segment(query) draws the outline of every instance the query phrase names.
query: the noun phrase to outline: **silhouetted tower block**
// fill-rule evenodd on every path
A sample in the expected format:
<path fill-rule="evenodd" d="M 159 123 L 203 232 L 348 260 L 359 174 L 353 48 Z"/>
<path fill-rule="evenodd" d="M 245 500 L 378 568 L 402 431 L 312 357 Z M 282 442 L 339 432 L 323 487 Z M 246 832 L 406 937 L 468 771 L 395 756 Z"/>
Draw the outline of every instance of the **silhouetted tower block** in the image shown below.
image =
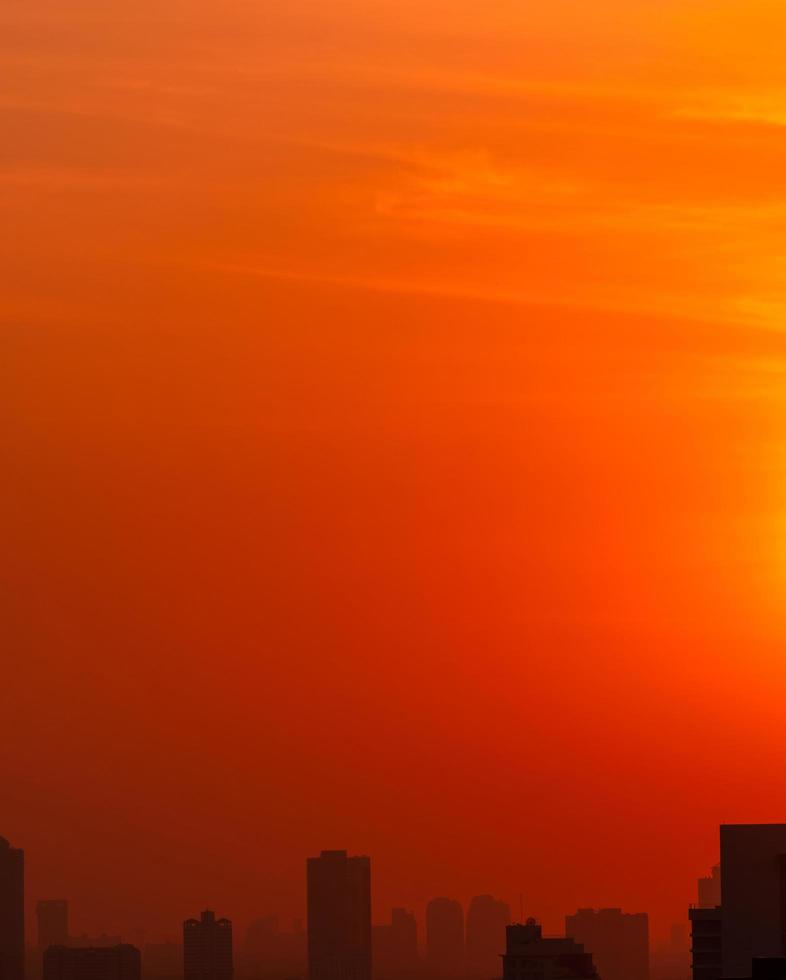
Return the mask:
<path fill-rule="evenodd" d="M 455 976 L 463 973 L 465 968 L 464 924 L 463 910 L 460 902 L 446 898 L 434 898 L 426 907 L 426 934 L 428 967 L 432 973 Z"/>
<path fill-rule="evenodd" d="M 592 954 L 595 965 L 603 980 L 649 980 L 649 938 L 648 917 L 646 913 L 628 914 L 617 908 L 599 909 L 580 909 L 573 915 L 565 917 L 565 934 L 580 943 Z"/>
<path fill-rule="evenodd" d="M 13 848 L 5 838 L 0 838 L 0 980 L 23 980 L 25 964 L 24 900 L 24 850 Z"/>
<path fill-rule="evenodd" d="M 508 926 L 506 932 L 506 951 L 503 957 L 503 980 L 599 980 L 591 952 L 587 952 L 582 945 L 571 938 L 557 938 L 543 937 L 540 925 L 531 917 L 524 925 L 518 924 Z"/>
<path fill-rule="evenodd" d="M 722 973 L 724 977 L 750 977 L 754 957 L 780 957 L 786 954 L 784 943 L 784 928 L 786 924 L 786 823 L 720 826 L 721 857 L 722 937 Z"/>
<path fill-rule="evenodd" d="M 51 946 L 45 950 L 43 960 L 43 980 L 141 980 L 141 957 L 138 949 L 128 943 L 111 947 L 79 947 Z"/>
<path fill-rule="evenodd" d="M 216 919 L 214 912 L 207 910 L 202 912 L 200 920 L 192 919 L 186 920 L 183 925 L 183 959 L 185 980 L 233 980 L 233 955 L 232 924 L 227 918 Z"/>
<path fill-rule="evenodd" d="M 322 851 L 320 857 L 307 859 L 308 962 L 310 980 L 371 980 L 372 964 L 371 890 L 370 858 L 363 856 L 349 857 L 346 851 Z"/>
<path fill-rule="evenodd" d="M 711 870 L 710 875 L 698 878 L 697 890 L 698 904 L 701 907 L 713 907 L 721 905 L 721 872 L 720 865 L 715 865 Z"/>
<path fill-rule="evenodd" d="M 401 977 L 412 977 L 417 971 L 419 966 L 417 932 L 417 923 L 414 914 L 401 908 L 392 909 L 390 924 L 375 926 L 372 931 L 373 965 L 375 980 L 394 980 Z"/>
<path fill-rule="evenodd" d="M 693 980 L 720 980 L 722 973 L 722 909 L 718 906 L 713 907 L 694 907 L 689 910 L 689 917 L 691 925 L 691 973 Z"/>
<path fill-rule="evenodd" d="M 490 978 L 499 976 L 501 964 L 500 958 L 506 947 L 506 929 L 510 921 L 510 910 L 507 904 L 488 895 L 473 897 L 469 904 L 466 922 L 466 952 L 468 968 L 472 974 Z"/>
<path fill-rule="evenodd" d="M 37 901 L 36 910 L 38 929 L 38 946 L 41 951 L 50 946 L 64 946 L 69 945 L 69 928 L 68 901 L 60 899 L 55 899 Z"/>
<path fill-rule="evenodd" d="M 698 905 L 689 909 L 689 916 L 691 931 L 690 956 L 692 980 L 720 980 L 722 973 L 722 920 L 721 897 L 721 874 L 720 865 L 715 865 L 708 876 L 699 877 L 697 885 Z"/>

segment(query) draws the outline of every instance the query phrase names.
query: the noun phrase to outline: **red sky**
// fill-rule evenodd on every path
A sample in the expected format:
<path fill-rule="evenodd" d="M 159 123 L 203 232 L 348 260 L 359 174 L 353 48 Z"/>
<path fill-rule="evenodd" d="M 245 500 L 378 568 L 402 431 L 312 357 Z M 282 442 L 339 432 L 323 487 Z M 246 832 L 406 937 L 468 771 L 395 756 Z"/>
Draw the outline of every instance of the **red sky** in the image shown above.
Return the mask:
<path fill-rule="evenodd" d="M 697 877 L 716 859 L 719 821 L 784 820 L 782 711 L 786 668 L 786 354 L 783 234 L 786 217 L 786 14 L 775 0 L 489 0 L 289 0 L 6 0 L 1 8 L 0 335 L 3 668 L 2 833 L 27 850 L 29 898 L 71 897 L 75 928 L 174 935 L 181 919 L 208 904 L 241 923 L 270 910 L 303 915 L 304 857 L 330 846 L 373 855 L 376 919 L 397 903 L 421 910 L 428 897 L 493 892 L 558 928 L 563 914 L 588 904 L 650 911 L 656 935 L 683 918 Z"/>

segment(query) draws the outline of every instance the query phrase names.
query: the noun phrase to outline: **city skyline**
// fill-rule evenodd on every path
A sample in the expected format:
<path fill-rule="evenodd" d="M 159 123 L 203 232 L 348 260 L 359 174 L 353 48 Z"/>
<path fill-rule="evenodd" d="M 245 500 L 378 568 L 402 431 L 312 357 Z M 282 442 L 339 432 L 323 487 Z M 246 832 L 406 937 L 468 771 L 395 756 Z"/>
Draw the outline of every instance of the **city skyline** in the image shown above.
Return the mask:
<path fill-rule="evenodd" d="M 75 924 L 69 934 L 70 942 L 85 945 L 99 941 L 100 945 L 125 941 L 132 937 L 134 942 L 167 943 L 181 940 L 181 917 L 196 905 L 188 901 L 164 928 L 152 926 L 150 922 L 131 922 L 140 915 L 131 914 L 123 929 L 121 923 L 107 924 L 105 916 L 96 921 L 90 920 L 72 899 L 53 899 L 31 894 L 28 887 L 24 904 L 31 911 L 27 916 L 27 948 L 38 947 L 40 907 L 65 904 L 65 921 Z M 298 929 L 305 935 L 307 904 L 307 889 L 302 887 L 302 905 L 296 905 L 292 914 L 275 907 L 273 901 L 261 902 L 244 913 L 235 908 L 229 918 L 240 925 L 241 934 L 255 924 L 268 922 L 268 928 L 279 934 L 294 934 Z M 428 959 L 427 921 L 429 905 L 447 900 L 435 893 L 410 908 L 403 908 L 401 902 L 388 906 L 373 893 L 373 929 L 389 926 L 391 912 L 399 911 L 415 917 L 417 923 L 419 955 L 424 961 Z M 474 901 L 492 898 L 486 890 L 478 894 L 468 893 L 466 898 L 448 900 L 457 905 L 461 913 L 462 948 L 460 958 L 469 965 L 472 961 L 466 946 L 466 917 Z M 540 912 L 537 899 L 533 898 L 525 905 L 523 893 L 519 893 L 508 902 L 499 898 L 493 898 L 495 903 L 516 910 L 509 921 L 520 922 L 530 913 Z M 548 925 L 548 935 L 562 935 L 566 916 L 588 907 L 599 911 L 619 908 L 598 902 L 563 911 Z M 659 940 L 664 940 L 675 923 L 664 924 Z M 694 888 L 688 890 L 684 904 L 693 900 L 696 876 L 690 881 Z M 211 890 L 217 894 L 222 889 L 218 885 Z M 216 905 L 209 901 L 201 905 Z M 210 894 L 211 888 L 204 888 Z"/>
<path fill-rule="evenodd" d="M 425 943 L 418 943 L 417 917 L 405 908 L 394 908 L 386 926 L 372 926 L 373 873 L 369 855 L 351 855 L 345 850 L 325 850 L 305 860 L 306 929 L 295 923 L 295 935 L 304 937 L 282 960 L 277 917 L 273 914 L 248 924 L 239 958 L 233 940 L 233 922 L 209 909 L 183 922 L 180 952 L 176 944 L 146 944 L 143 951 L 117 937 L 70 936 L 68 899 L 36 900 L 38 934 L 35 941 L 25 943 L 24 851 L 0 837 L 0 976 L 9 980 L 174 980 L 182 973 L 182 980 L 234 980 L 239 977 L 327 980 L 521 980 L 686 980 L 689 967 L 692 980 L 784 980 L 786 975 L 786 824 L 720 824 L 720 863 L 696 880 L 696 898 L 685 908 L 691 929 L 689 963 L 686 931 L 678 924 L 672 926 L 669 944 L 653 953 L 647 912 L 630 913 L 618 908 L 581 908 L 564 919 L 564 935 L 548 935 L 534 916 L 512 921 L 509 906 L 489 894 L 473 897 L 466 916 L 460 902 L 442 896 L 430 900 L 425 911 Z"/>
<path fill-rule="evenodd" d="M 309 870 L 303 891 L 305 917 L 283 918 L 277 910 L 257 908 L 251 918 L 216 919 L 214 911 L 202 911 L 200 920 L 192 917 L 176 927 L 172 924 L 162 932 L 151 931 L 145 925 L 107 932 L 104 926 L 85 930 L 84 920 L 77 916 L 78 928 L 71 928 L 74 907 L 70 899 L 42 898 L 25 889 L 23 894 L 18 891 L 18 872 L 14 870 L 17 892 L 6 881 L 8 900 L 35 909 L 35 915 L 25 917 L 28 923 L 25 931 L 26 949 L 42 951 L 49 945 L 61 945 L 65 935 L 69 947 L 106 947 L 125 943 L 132 935 L 135 942 L 153 947 L 176 945 L 188 929 L 204 932 L 206 921 L 228 924 L 231 948 L 232 922 L 239 923 L 245 937 L 240 948 L 265 944 L 264 936 L 307 935 L 309 884 L 312 869 L 327 861 L 370 862 L 367 856 L 347 857 L 347 850 L 322 850 L 320 859 L 308 858 L 306 863 Z M 412 919 L 418 960 L 425 966 L 447 955 L 453 956 L 453 966 L 460 963 L 469 977 L 476 975 L 484 954 L 489 945 L 488 930 L 497 928 L 500 922 L 522 923 L 526 917 L 523 895 L 519 894 L 520 914 L 515 917 L 506 902 L 487 893 L 470 896 L 465 902 L 438 896 L 426 900 L 422 908 L 410 910 L 397 905 L 372 915 L 380 903 L 370 901 L 375 891 L 368 889 L 368 913 L 372 931 L 368 935 L 369 949 L 376 941 L 372 933 L 391 928 L 390 916 L 404 927 L 404 942 L 408 944 L 406 920 Z M 620 913 L 620 908 L 599 907 L 580 908 L 562 918 L 565 929 L 553 929 L 546 935 L 569 935 L 567 923 L 581 913 Z M 24 849 L 9 845 L 7 851 L 14 856 L 12 868 L 24 863 Z M 455 911 L 458 916 L 458 934 L 450 921 L 445 933 L 445 911 L 452 920 Z M 434 939 L 429 936 L 431 909 L 436 910 Z M 629 919 L 648 918 L 648 912 L 624 915 Z M 217 980 L 233 980 L 226 972 Z M 502 933 L 495 940 L 503 947 Z M 699 878 L 700 892 L 704 878 Z M 477 923 L 473 927 L 473 911 Z M 366 863 L 366 875 L 371 874 Z"/>

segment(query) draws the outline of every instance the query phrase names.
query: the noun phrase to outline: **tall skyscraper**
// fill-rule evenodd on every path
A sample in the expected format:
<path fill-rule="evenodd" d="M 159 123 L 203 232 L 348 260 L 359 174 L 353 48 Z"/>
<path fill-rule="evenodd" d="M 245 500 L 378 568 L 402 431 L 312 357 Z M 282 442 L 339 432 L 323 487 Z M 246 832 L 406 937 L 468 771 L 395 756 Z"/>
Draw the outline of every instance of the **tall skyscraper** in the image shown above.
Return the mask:
<path fill-rule="evenodd" d="M 36 911 L 38 927 L 38 946 L 40 950 L 44 950 L 50 946 L 65 946 L 69 944 L 69 933 L 68 904 L 66 900 L 58 899 L 39 900 L 36 905 Z"/>
<path fill-rule="evenodd" d="M 649 934 L 648 917 L 646 913 L 625 913 L 620 908 L 597 909 L 580 909 L 573 915 L 565 917 L 565 934 L 580 943 L 592 954 L 595 965 L 603 980 L 649 980 Z"/>
<path fill-rule="evenodd" d="M 710 906 L 708 907 L 693 907 L 689 909 L 689 917 L 691 925 L 691 972 L 693 980 L 720 980 L 722 973 L 722 910 L 720 906 Z"/>
<path fill-rule="evenodd" d="M 417 924 L 414 914 L 401 908 L 393 908 L 391 915 L 391 923 L 372 927 L 373 967 L 375 980 L 400 980 L 400 978 L 412 977 L 417 971 L 419 965 L 417 931 Z"/>
<path fill-rule="evenodd" d="M 0 980 L 23 980 L 25 960 L 24 908 L 24 852 L 20 849 L 13 848 L 6 839 L 0 837 Z"/>
<path fill-rule="evenodd" d="M 43 980 L 141 980 L 141 957 L 138 949 L 128 944 L 121 944 L 116 946 L 102 947 L 80 947 L 50 946 L 44 951 L 43 962 Z"/>
<path fill-rule="evenodd" d="M 426 909 L 426 933 L 427 959 L 430 972 L 446 976 L 457 976 L 463 974 L 465 966 L 464 925 L 463 909 L 459 902 L 448 898 L 440 897 L 429 902 Z"/>
<path fill-rule="evenodd" d="M 370 858 L 363 856 L 349 857 L 345 850 L 322 851 L 320 857 L 307 859 L 308 962 L 310 980 L 371 980 L 372 965 L 371 888 Z"/>
<path fill-rule="evenodd" d="M 709 875 L 700 877 L 697 883 L 697 905 L 689 908 L 689 917 L 691 929 L 690 955 L 691 973 L 693 980 L 720 980 L 722 973 L 722 919 L 721 896 L 721 874 L 720 865 L 714 865 Z"/>
<path fill-rule="evenodd" d="M 233 954 L 232 923 L 226 918 L 217 919 L 214 912 L 205 909 L 199 919 L 188 919 L 183 924 L 183 959 L 185 980 L 233 980 Z"/>
<path fill-rule="evenodd" d="M 468 909 L 466 921 L 466 952 L 468 969 L 472 975 L 489 978 L 498 976 L 500 967 L 500 958 L 506 947 L 506 929 L 510 921 L 510 910 L 507 904 L 488 895 L 481 895 L 471 899 Z"/>
<path fill-rule="evenodd" d="M 786 923 L 786 824 L 762 824 L 740 825 L 729 824 L 720 826 L 721 860 L 721 938 L 723 977 L 745 977 L 752 976 L 752 961 L 754 957 L 780 957 L 786 954 L 784 946 L 784 927 Z"/>
<path fill-rule="evenodd" d="M 598 980 L 598 974 L 591 954 L 571 938 L 548 938 L 542 936 L 541 926 L 531 917 L 525 924 L 508 925 L 506 932 L 506 951 L 503 957 L 503 980 Z"/>

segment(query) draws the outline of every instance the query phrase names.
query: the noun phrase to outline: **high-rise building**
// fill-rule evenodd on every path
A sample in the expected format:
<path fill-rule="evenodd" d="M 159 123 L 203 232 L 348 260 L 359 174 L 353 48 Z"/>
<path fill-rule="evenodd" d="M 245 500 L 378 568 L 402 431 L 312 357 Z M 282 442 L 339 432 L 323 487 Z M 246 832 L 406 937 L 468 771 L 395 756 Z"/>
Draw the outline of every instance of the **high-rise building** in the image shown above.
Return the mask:
<path fill-rule="evenodd" d="M 128 944 L 121 944 L 113 947 L 80 947 L 50 946 L 43 953 L 43 980 L 141 980 L 141 957 L 138 949 Z"/>
<path fill-rule="evenodd" d="M 188 919 L 183 924 L 183 960 L 185 980 L 233 980 L 233 955 L 232 922 L 225 918 L 217 919 L 214 912 L 205 909 L 199 919 Z"/>
<path fill-rule="evenodd" d="M 565 918 L 565 932 L 567 936 L 582 944 L 587 951 L 592 954 L 594 963 L 603 980 L 649 980 L 649 934 L 648 917 L 646 913 L 624 913 L 620 908 L 610 908 L 597 910 L 584 908 Z"/>
<path fill-rule="evenodd" d="M 430 972 L 447 976 L 455 976 L 463 974 L 465 967 L 464 923 L 463 909 L 459 902 L 448 898 L 440 897 L 429 902 L 426 909 L 426 937 L 427 959 Z"/>
<path fill-rule="evenodd" d="M 506 930 L 506 951 L 503 957 L 503 980 L 598 980 L 598 974 L 594 964 L 592 954 L 584 950 L 583 946 L 570 938 L 551 938 L 542 936 L 541 926 L 531 917 L 525 924 L 509 925 Z"/>
<path fill-rule="evenodd" d="M 721 872 L 720 865 L 715 865 L 711 870 L 710 875 L 698 878 L 697 891 L 698 905 L 701 907 L 713 907 L 721 905 Z"/>
<path fill-rule="evenodd" d="M 394 980 L 413 976 L 417 971 L 419 963 L 416 919 L 413 913 L 401 908 L 393 908 L 391 915 L 391 923 L 372 927 L 373 965 L 375 980 Z"/>
<path fill-rule="evenodd" d="M 320 857 L 307 859 L 308 963 L 310 980 L 371 980 L 372 964 L 371 891 L 370 859 L 365 856 L 350 856 L 343 850 L 321 851 Z"/>
<path fill-rule="evenodd" d="M 69 931 L 68 904 L 66 900 L 58 899 L 39 900 L 36 905 L 36 910 L 38 929 L 38 949 L 43 950 L 50 946 L 65 946 L 69 944 Z"/>
<path fill-rule="evenodd" d="M 691 972 L 693 980 L 720 980 L 722 973 L 722 910 L 720 906 L 700 907 L 696 906 L 689 909 L 689 918 L 691 926 Z"/>
<path fill-rule="evenodd" d="M 784 946 L 784 926 L 786 922 L 786 824 L 729 824 L 720 826 L 722 912 L 721 916 L 722 976 L 727 977 L 751 977 L 753 957 L 780 957 L 786 954 Z"/>
<path fill-rule="evenodd" d="M 24 854 L 23 850 L 12 847 L 6 839 L 0 837 L 0 980 L 23 980 L 25 964 L 24 900 Z"/>
<path fill-rule="evenodd" d="M 510 910 L 507 904 L 488 895 L 472 897 L 468 908 L 466 920 L 466 953 L 468 969 L 473 976 L 496 977 L 500 974 L 501 957 L 506 947 L 506 929 L 510 922 Z"/>
<path fill-rule="evenodd" d="M 692 980 L 720 980 L 722 973 L 722 933 L 721 878 L 720 865 L 716 864 L 711 870 L 710 874 L 699 878 L 697 884 L 697 904 L 689 909 L 689 917 L 691 930 L 690 953 L 690 965 Z"/>

